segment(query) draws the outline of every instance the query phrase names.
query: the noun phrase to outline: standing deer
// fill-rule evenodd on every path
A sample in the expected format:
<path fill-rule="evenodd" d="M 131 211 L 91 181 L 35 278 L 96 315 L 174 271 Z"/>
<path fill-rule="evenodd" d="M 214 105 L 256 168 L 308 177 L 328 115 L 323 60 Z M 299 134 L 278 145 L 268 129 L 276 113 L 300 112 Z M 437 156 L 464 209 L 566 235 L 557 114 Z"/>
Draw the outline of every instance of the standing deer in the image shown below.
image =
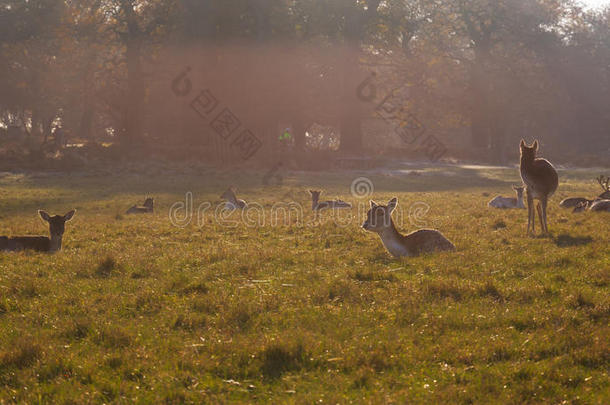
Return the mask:
<path fill-rule="evenodd" d="M 558 187 L 558 176 L 557 172 L 551 163 L 545 159 L 536 157 L 539 144 L 537 140 L 529 147 L 522 138 L 520 145 L 520 172 L 522 180 L 526 187 L 526 191 L 528 207 L 528 225 L 527 232 L 530 233 L 530 226 L 533 234 L 535 231 L 535 221 L 534 200 L 538 200 L 536 207 L 540 221 L 543 233 L 548 233 L 547 218 L 547 205 L 549 197 L 555 192 Z"/>
<path fill-rule="evenodd" d="M 247 204 L 244 200 L 238 199 L 237 198 L 233 187 L 231 186 L 219 197 L 227 201 L 225 204 L 225 208 L 232 211 L 236 209 L 242 209 L 246 208 Z"/>
<path fill-rule="evenodd" d="M 389 202 L 387 206 L 380 205 L 370 200 L 370 209 L 367 214 L 367 218 L 361 227 L 367 231 L 374 232 L 378 234 L 389 253 L 396 257 L 409 257 L 437 251 L 451 251 L 455 250 L 455 246 L 444 236 L 438 230 L 424 229 L 416 231 L 407 235 L 403 235 L 397 230 L 391 217 L 392 213 L 398 204 L 397 198 L 393 198 Z"/>
<path fill-rule="evenodd" d="M 501 208 L 517 208 L 524 209 L 525 207 L 523 201 L 523 194 L 525 187 L 521 186 L 511 186 L 516 193 L 516 198 L 497 196 L 488 203 L 488 207 Z"/>
<path fill-rule="evenodd" d="M 349 203 L 339 199 L 335 200 L 319 201 L 319 198 L 322 192 L 323 191 L 308 190 L 312 198 L 312 211 L 318 211 L 324 209 L 332 209 L 339 208 L 337 209 L 348 208 L 352 208 L 352 205 Z"/>
<path fill-rule="evenodd" d="M 129 208 L 126 212 L 126 214 L 136 214 L 153 213 L 154 211 L 154 202 L 153 198 L 148 197 L 150 198 L 147 198 L 142 206 L 135 205 Z"/>
<path fill-rule="evenodd" d="M 33 250 L 43 252 L 55 252 L 61 250 L 63 235 L 65 231 L 65 223 L 71 220 L 75 213 L 75 209 L 62 216 L 58 215 L 52 216 L 41 210 L 37 212 L 43 219 L 49 223 L 50 237 L 40 236 L 20 236 L 12 237 L 0 236 L 0 251 L 10 251 Z"/>

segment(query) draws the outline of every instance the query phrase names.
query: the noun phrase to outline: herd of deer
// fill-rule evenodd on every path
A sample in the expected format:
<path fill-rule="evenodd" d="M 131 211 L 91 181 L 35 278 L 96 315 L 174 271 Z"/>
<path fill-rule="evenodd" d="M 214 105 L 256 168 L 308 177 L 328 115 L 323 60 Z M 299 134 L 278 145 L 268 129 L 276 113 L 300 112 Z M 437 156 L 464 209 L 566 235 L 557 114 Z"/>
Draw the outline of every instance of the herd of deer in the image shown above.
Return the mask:
<path fill-rule="evenodd" d="M 610 177 L 600 176 L 596 179 L 602 188 L 603 192 L 598 196 L 593 199 L 589 199 L 582 197 L 572 197 L 564 199 L 560 202 L 559 206 L 563 208 L 572 208 L 573 213 L 583 212 L 587 210 L 595 212 L 610 211 Z M 524 186 L 513 186 L 513 189 L 516 193 L 517 197 L 507 197 L 497 196 L 488 203 L 488 207 L 499 208 L 526 208 L 523 202 Z"/>
<path fill-rule="evenodd" d="M 547 203 L 549 198 L 558 189 L 558 177 L 557 172 L 550 162 L 545 159 L 536 157 L 538 149 L 538 140 L 529 146 L 521 139 L 520 148 L 521 155 L 520 164 L 520 173 L 524 186 L 513 186 L 517 198 L 497 196 L 488 203 L 489 207 L 502 208 L 525 208 L 523 201 L 524 191 L 527 200 L 528 216 L 528 225 L 527 232 L 535 232 L 535 210 L 537 211 L 543 233 L 548 233 L 547 220 Z M 370 200 L 370 208 L 362 226 L 364 230 L 378 234 L 389 253 L 397 257 L 415 256 L 425 253 L 455 250 L 455 246 L 438 230 L 424 229 L 403 235 L 398 231 L 391 216 L 398 204 L 398 198 L 392 198 L 387 205 L 382 205 Z M 65 224 L 73 218 L 75 209 L 64 215 L 51 216 L 43 211 L 39 211 L 39 216 L 49 223 L 51 237 L 35 236 L 22 236 L 12 237 L 0 236 L 0 251 L 35 250 L 45 252 L 53 252 L 61 250 Z M 610 211 L 610 178 L 601 176 L 597 180 L 604 190 L 600 196 L 592 200 L 580 197 L 564 199 L 559 205 L 565 208 L 574 208 L 574 212 L 587 210 L 592 211 Z M 353 205 L 340 199 L 320 201 L 321 191 L 309 190 L 312 200 L 312 210 L 316 213 L 325 209 L 350 209 Z M 238 198 L 231 187 L 220 196 L 225 200 L 225 210 L 244 210 L 248 205 L 245 201 Z M 127 210 L 126 214 L 144 214 L 154 212 L 154 200 L 148 197 L 142 206 L 135 205 Z"/>

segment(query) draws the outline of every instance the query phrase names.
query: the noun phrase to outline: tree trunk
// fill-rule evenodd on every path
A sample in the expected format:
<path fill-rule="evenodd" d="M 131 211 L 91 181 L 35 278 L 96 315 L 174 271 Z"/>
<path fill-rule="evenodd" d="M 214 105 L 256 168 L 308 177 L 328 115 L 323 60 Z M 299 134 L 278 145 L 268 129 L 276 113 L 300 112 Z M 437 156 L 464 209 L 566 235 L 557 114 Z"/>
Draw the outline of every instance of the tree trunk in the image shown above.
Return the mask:
<path fill-rule="evenodd" d="M 340 130 L 341 134 L 340 151 L 350 153 L 360 153 L 363 149 L 362 110 L 361 105 L 356 96 L 360 70 L 359 60 L 361 43 L 364 38 L 368 25 L 377 15 L 377 10 L 381 2 L 380 0 L 370 0 L 366 10 L 362 10 L 358 4 L 355 9 L 350 9 L 345 17 L 345 31 L 346 51 L 343 68 L 343 109 L 340 119 Z"/>
<path fill-rule="evenodd" d="M 358 86 L 358 79 L 360 75 L 358 59 L 360 47 L 358 41 L 353 41 L 347 47 L 343 60 L 344 64 L 343 69 L 342 108 L 339 124 L 341 137 L 340 146 L 340 151 L 347 153 L 358 153 L 362 152 L 363 147 L 362 136 L 363 138 L 362 126 L 362 113 L 359 101 L 356 97 L 356 90 Z"/>
<path fill-rule="evenodd" d="M 346 108 L 342 117 L 341 116 L 340 128 L 341 138 L 340 147 L 340 151 L 348 153 L 360 153 L 363 149 L 363 142 L 362 119 L 360 111 L 357 107 L 352 106 Z"/>
<path fill-rule="evenodd" d="M 140 31 L 133 8 L 129 3 L 125 7 L 127 19 L 127 25 L 128 29 L 126 47 L 127 71 L 128 90 L 126 114 L 125 133 L 125 140 L 126 146 L 131 147 L 137 145 L 142 139 L 142 135 L 143 108 L 145 97 L 145 92 L 141 62 L 142 34 Z"/>
<path fill-rule="evenodd" d="M 80 120 L 79 130 L 78 135 L 84 139 L 90 139 L 94 113 L 93 109 L 90 105 L 86 105 Z"/>
<path fill-rule="evenodd" d="M 308 128 L 308 125 L 304 123 L 304 119 L 298 117 L 293 120 L 293 133 L 295 145 L 295 150 L 300 153 L 306 149 L 306 132 Z"/>

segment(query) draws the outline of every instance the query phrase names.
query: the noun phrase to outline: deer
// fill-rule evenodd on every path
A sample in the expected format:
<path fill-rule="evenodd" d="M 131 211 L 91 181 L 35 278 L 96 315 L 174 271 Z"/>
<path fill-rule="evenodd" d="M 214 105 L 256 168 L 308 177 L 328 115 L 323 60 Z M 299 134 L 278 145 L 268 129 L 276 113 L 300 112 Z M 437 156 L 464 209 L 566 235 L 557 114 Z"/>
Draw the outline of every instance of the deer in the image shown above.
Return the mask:
<path fill-rule="evenodd" d="M 387 205 L 381 205 L 371 200 L 369 209 L 366 220 L 362 225 L 363 229 L 370 232 L 377 233 L 381 239 L 383 244 L 387 251 L 395 257 L 413 257 L 421 254 L 444 251 L 454 251 L 456 246 L 437 230 L 429 229 L 422 229 L 403 236 L 397 229 L 392 218 L 392 213 L 398 205 L 398 199 L 395 197 L 389 201 Z"/>
<path fill-rule="evenodd" d="M 581 197 L 570 197 L 572 198 L 567 198 L 561 201 L 559 205 L 563 208 L 576 208 L 583 204 L 587 204 L 592 202 L 595 200 L 591 200 Z"/>
<path fill-rule="evenodd" d="M 536 207 L 540 221 L 543 234 L 548 234 L 547 215 L 547 206 L 549 197 L 552 196 L 558 187 L 558 175 L 556 170 L 548 160 L 536 157 L 538 151 L 539 145 L 537 140 L 529 147 L 523 139 L 520 141 L 520 174 L 526 190 L 528 209 L 528 223 L 527 232 L 535 233 L 535 220 L 534 201 L 538 200 Z"/>
<path fill-rule="evenodd" d="M 323 191 L 309 190 L 309 192 L 312 198 L 312 211 L 319 211 L 325 209 L 339 209 L 352 208 L 352 204 L 339 199 L 333 200 L 323 201 L 319 201 L 320 196 Z"/>
<path fill-rule="evenodd" d="M 589 200 L 580 204 L 574 208 L 573 213 L 583 212 L 588 210 L 594 212 L 610 212 L 610 199 L 598 199 L 594 200 Z"/>
<path fill-rule="evenodd" d="M 602 199 L 600 200 L 594 201 L 588 206 L 588 210 L 594 212 L 610 212 L 610 199 Z"/>
<path fill-rule="evenodd" d="M 560 203 L 560 207 L 567 208 L 574 208 L 573 212 L 581 212 L 585 210 L 596 201 L 610 199 L 610 177 L 605 177 L 602 175 L 596 178 L 603 191 L 599 196 L 593 199 L 589 199 L 581 197 L 575 197 L 563 199 Z"/>
<path fill-rule="evenodd" d="M 49 223 L 49 227 L 50 237 L 42 236 L 16 236 L 14 237 L 0 236 L 0 251 L 6 251 L 13 252 L 25 250 L 32 250 L 42 252 L 56 252 L 61 250 L 63 235 L 65 231 L 65 223 L 71 220 L 75 214 L 76 210 L 73 210 L 62 216 L 60 215 L 51 216 L 44 211 L 39 210 L 38 213 L 42 219 Z"/>
<path fill-rule="evenodd" d="M 135 205 L 129 208 L 126 212 L 126 214 L 140 214 L 153 213 L 154 211 L 154 202 L 153 198 L 148 197 L 142 206 Z"/>
<path fill-rule="evenodd" d="M 512 188 L 516 193 L 516 197 L 507 197 L 497 196 L 487 203 L 489 207 L 498 208 L 514 208 L 525 209 L 523 201 L 523 194 L 525 187 L 523 186 L 514 186 L 513 184 Z"/>
<path fill-rule="evenodd" d="M 239 199 L 237 199 L 234 188 L 231 186 L 219 197 L 226 200 L 225 208 L 232 211 L 238 209 L 243 209 L 247 207 L 246 201 Z"/>

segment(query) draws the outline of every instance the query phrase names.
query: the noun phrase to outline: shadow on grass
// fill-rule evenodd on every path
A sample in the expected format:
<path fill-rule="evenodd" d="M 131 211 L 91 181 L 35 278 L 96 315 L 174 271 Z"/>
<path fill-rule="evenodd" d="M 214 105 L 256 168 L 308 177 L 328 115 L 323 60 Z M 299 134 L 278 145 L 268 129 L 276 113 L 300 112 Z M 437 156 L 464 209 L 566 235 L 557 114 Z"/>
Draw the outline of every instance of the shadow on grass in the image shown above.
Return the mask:
<path fill-rule="evenodd" d="M 586 245 L 592 242 L 593 238 L 589 236 L 583 237 L 574 237 L 567 234 L 561 234 L 554 240 L 555 244 L 559 247 L 566 247 L 581 246 Z"/>

